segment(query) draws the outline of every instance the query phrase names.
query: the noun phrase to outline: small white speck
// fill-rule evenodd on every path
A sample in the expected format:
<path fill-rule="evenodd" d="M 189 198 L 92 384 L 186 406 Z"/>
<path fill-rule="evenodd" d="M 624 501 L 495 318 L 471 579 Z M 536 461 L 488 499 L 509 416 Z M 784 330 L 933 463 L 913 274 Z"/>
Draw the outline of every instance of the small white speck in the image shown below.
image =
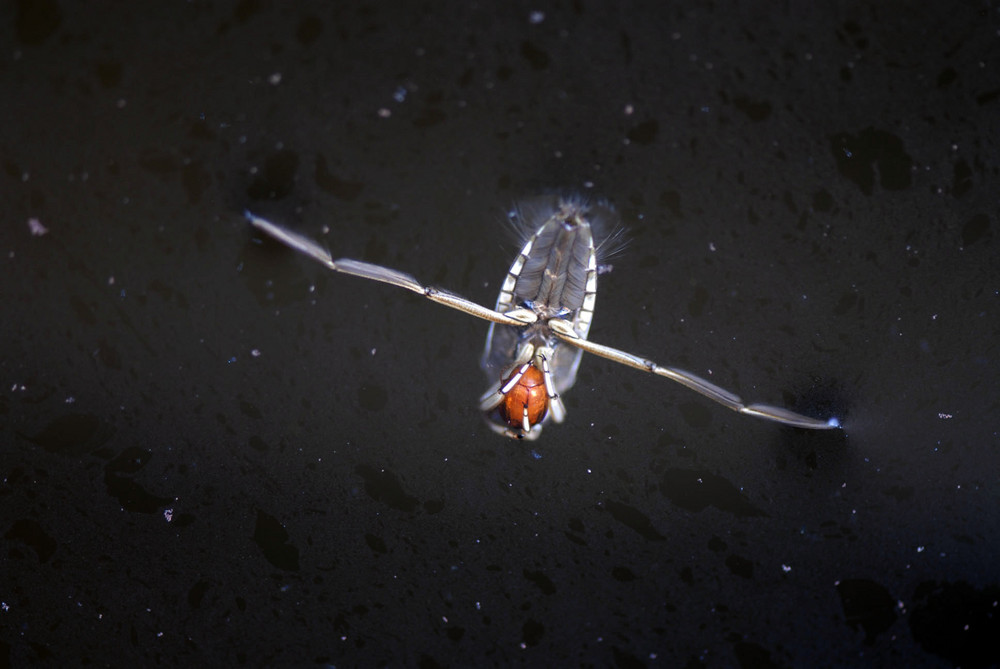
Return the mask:
<path fill-rule="evenodd" d="M 261 353 L 262 352 L 258 349 L 255 348 L 251 350 L 251 353 L 252 357 L 257 358 L 255 357 L 260 357 Z"/>
<path fill-rule="evenodd" d="M 370 355 L 373 356 L 375 356 L 377 351 L 377 348 L 373 347 L 370 351 Z"/>
<path fill-rule="evenodd" d="M 784 573 L 788 573 L 792 570 L 791 566 L 783 564 L 782 563 L 781 568 Z"/>
<path fill-rule="evenodd" d="M 115 277 L 113 276 L 109 276 L 108 278 L 107 285 L 112 286 L 115 284 Z"/>
<path fill-rule="evenodd" d="M 535 11 L 530 12 L 529 17 L 529 23 L 535 25 L 539 24 L 543 22 L 545 18 L 545 13 L 536 9 Z"/>
<path fill-rule="evenodd" d="M 924 552 L 925 548 L 924 546 L 918 546 L 917 548 L 917 552 L 920 553 Z"/>
<path fill-rule="evenodd" d="M 282 75 L 279 71 L 271 74 L 268 78 L 268 82 L 272 85 L 277 85 L 281 83 L 282 79 Z"/>
<path fill-rule="evenodd" d="M 377 115 L 381 118 L 390 118 L 392 111 L 387 108 L 382 107 L 377 111 Z"/>
<path fill-rule="evenodd" d="M 628 116 L 628 115 L 632 115 L 634 112 L 634 106 L 631 104 L 627 104 L 624 108 L 624 114 Z"/>
<path fill-rule="evenodd" d="M 168 523 L 172 521 L 173 509 L 171 508 L 169 509 L 165 509 L 163 513 L 163 516 L 166 522 L 168 522 Z"/>
<path fill-rule="evenodd" d="M 953 415 L 949 413 L 945 413 L 939 412 L 938 414 L 938 418 L 941 419 L 950 419 L 954 416 Z"/>
<path fill-rule="evenodd" d="M 407 90 L 404 86 L 400 86 L 395 89 L 393 94 L 393 98 L 396 102 L 400 103 L 404 102 L 407 94 Z"/>
<path fill-rule="evenodd" d="M 67 404 L 71 404 L 75 403 L 75 397 L 71 396 L 70 396 L 65 399 L 65 403 Z"/>
<path fill-rule="evenodd" d="M 709 242 L 708 247 L 711 252 L 715 252 L 717 249 L 716 244 L 715 246 L 714 242 Z"/>
<path fill-rule="evenodd" d="M 49 231 L 41 222 L 38 218 L 33 217 L 28 219 L 28 226 L 30 231 L 33 236 L 42 236 L 48 233 Z"/>

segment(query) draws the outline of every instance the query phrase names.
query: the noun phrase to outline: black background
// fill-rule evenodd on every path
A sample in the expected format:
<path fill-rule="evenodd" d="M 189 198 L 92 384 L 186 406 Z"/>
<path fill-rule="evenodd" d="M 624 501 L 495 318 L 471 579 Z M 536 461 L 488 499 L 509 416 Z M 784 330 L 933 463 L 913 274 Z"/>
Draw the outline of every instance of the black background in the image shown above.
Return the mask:
<path fill-rule="evenodd" d="M 1000 12 L 990 3 L 542 3 L 25 2 L 0 4 L 0 298 L 0 665 L 153 664 L 293 665 L 898 666 L 986 666 L 1000 662 L 998 311 Z M 631 242 L 601 281 L 592 339 L 700 373 L 750 399 L 844 419 L 844 431 L 809 433 L 734 414 L 670 383 L 588 356 L 567 401 L 569 418 L 532 445 L 502 439 L 485 428 L 474 406 L 487 381 L 477 366 L 486 325 L 397 289 L 332 274 L 251 232 L 241 214 L 246 207 L 328 243 L 335 254 L 388 265 L 491 306 L 517 246 L 504 221 L 512 202 L 555 188 L 609 199 L 620 211 Z"/>

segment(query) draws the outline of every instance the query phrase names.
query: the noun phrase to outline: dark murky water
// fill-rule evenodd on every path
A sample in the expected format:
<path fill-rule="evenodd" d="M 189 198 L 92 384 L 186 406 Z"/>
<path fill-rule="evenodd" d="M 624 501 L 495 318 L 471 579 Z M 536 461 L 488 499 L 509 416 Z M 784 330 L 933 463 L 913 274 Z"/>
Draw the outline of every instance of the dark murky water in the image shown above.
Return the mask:
<path fill-rule="evenodd" d="M 836 666 L 996 665 L 1000 591 L 998 265 L 998 12 L 987 4 L 893 11 L 842 3 L 836 9 L 674 5 L 660 13 L 599 6 L 411 9 L 377 4 L 168 3 L 110 14 L 48 0 L 12 4 L 0 17 L 2 259 L 0 357 L 0 666 L 97 664 L 398 665 Z M 336 254 L 385 264 L 491 305 L 516 247 L 503 222 L 510 203 L 555 187 L 609 197 L 622 213 L 632 242 L 602 279 L 592 339 L 695 371 L 749 399 L 845 419 L 844 431 L 814 434 L 735 415 L 677 386 L 590 357 L 566 399 L 569 419 L 529 446 L 492 435 L 474 409 L 485 383 L 477 364 L 487 326 L 398 290 L 335 275 L 251 234 L 241 213 L 247 208 L 325 240 Z"/>

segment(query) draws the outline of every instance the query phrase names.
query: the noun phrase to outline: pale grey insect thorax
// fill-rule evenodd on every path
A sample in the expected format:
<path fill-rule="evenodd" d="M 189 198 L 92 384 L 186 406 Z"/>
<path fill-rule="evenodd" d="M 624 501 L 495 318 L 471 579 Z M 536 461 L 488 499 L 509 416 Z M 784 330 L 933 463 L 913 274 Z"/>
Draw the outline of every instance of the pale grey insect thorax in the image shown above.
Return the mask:
<path fill-rule="evenodd" d="M 573 385 L 581 356 L 580 350 L 559 344 L 559 340 L 549 330 L 547 322 L 551 318 L 562 318 L 572 322 L 576 332 L 583 338 L 588 337 L 596 294 L 596 264 L 593 234 L 587 217 L 588 207 L 579 201 L 553 199 L 543 203 L 531 203 L 520 211 L 524 223 L 542 223 L 525 243 L 506 276 L 497 301 L 496 310 L 504 314 L 515 308 L 528 307 L 538 314 L 539 322 L 526 328 L 491 325 L 482 362 L 485 369 L 491 376 L 512 363 L 520 344 L 528 341 L 537 346 L 548 346 L 553 349 L 552 374 L 558 392 L 563 392 Z"/>
<path fill-rule="evenodd" d="M 575 315 L 583 304 L 586 289 L 588 262 L 594 250 L 591 230 L 588 222 L 581 218 L 563 220 L 561 216 L 553 216 L 536 233 L 533 244 L 518 275 L 512 292 L 514 304 L 531 304 L 536 311 L 550 317 L 565 314 Z"/>

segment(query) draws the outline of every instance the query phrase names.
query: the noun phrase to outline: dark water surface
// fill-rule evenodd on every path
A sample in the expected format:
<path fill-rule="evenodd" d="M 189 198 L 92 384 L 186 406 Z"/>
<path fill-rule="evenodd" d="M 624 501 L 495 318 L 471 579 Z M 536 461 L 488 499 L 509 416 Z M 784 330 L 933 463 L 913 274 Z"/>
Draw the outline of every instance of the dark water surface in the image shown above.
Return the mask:
<path fill-rule="evenodd" d="M 90 4 L 25 0 L 0 7 L 0 305 L 0 665 L 393 666 L 988 666 L 1000 663 L 1000 345 L 1000 142 L 1000 13 L 989 3 L 783 5 L 676 3 L 658 10 L 583 1 L 545 5 L 220 2 Z M 385 264 L 491 305 L 517 245 L 503 223 L 511 202 L 555 188 L 609 198 L 622 214 L 631 242 L 601 281 L 592 339 L 694 371 L 751 399 L 844 419 L 844 431 L 806 432 L 734 414 L 670 382 L 586 357 L 563 423 L 529 446 L 497 437 L 482 423 L 474 404 L 487 383 L 477 365 L 487 325 L 394 288 L 338 276 L 251 233 L 241 213 L 246 207 L 326 242 L 335 254 Z"/>

